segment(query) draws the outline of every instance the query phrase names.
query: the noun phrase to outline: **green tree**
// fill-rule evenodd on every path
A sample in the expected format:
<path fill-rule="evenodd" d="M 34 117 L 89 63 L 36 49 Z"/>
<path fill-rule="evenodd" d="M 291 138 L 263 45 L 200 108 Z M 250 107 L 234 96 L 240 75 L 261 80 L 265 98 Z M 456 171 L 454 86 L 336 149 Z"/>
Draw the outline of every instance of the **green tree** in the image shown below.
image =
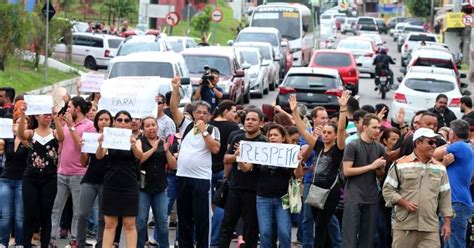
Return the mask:
<path fill-rule="evenodd" d="M 430 0 L 406 0 L 405 3 L 409 10 L 412 15 L 418 17 L 426 17 L 430 16 L 431 5 Z"/>
<path fill-rule="evenodd" d="M 35 45 L 35 61 L 34 65 L 37 70 L 39 65 L 40 55 L 45 54 L 46 46 L 46 22 L 44 17 L 41 13 L 39 8 L 30 14 L 28 18 L 31 22 L 30 37 L 31 42 Z M 71 34 L 72 23 L 64 19 L 54 18 L 49 22 L 48 52 L 48 55 L 51 55 L 56 44 L 60 41 L 63 36 L 67 38 L 62 40 L 67 44 L 71 44 Z"/>
<path fill-rule="evenodd" d="M 201 36 L 206 35 L 208 31 L 209 33 L 211 21 L 211 14 L 212 8 L 208 5 L 204 10 L 193 17 L 190 24 L 192 28 L 199 32 Z"/>
<path fill-rule="evenodd" d="M 21 4 L 16 4 L 0 3 L 0 19 L 2 22 L 0 30 L 0 70 L 4 71 L 9 56 L 13 55 L 16 49 L 21 47 L 24 43 L 27 27 L 26 20 L 22 8 Z"/>

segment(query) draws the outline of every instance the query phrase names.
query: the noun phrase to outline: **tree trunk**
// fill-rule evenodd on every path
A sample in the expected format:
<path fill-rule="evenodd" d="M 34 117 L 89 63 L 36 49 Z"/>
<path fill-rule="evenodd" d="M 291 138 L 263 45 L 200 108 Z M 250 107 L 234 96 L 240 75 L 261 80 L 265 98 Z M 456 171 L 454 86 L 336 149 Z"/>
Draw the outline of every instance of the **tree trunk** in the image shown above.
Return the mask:
<path fill-rule="evenodd" d="M 5 63 L 6 57 L 4 56 L 0 56 L 0 71 L 5 71 Z"/>
<path fill-rule="evenodd" d="M 39 51 L 36 51 L 35 56 L 35 61 L 34 66 L 36 70 L 39 70 L 39 65 L 40 55 Z"/>

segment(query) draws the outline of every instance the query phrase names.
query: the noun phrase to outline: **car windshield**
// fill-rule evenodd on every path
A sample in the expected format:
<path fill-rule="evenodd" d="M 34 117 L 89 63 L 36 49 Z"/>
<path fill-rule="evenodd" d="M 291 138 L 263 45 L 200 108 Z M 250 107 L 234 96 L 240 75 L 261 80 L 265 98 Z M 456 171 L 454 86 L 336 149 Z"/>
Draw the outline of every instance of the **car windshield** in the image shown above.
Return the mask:
<path fill-rule="evenodd" d="M 259 64 L 258 57 L 257 53 L 253 51 L 241 51 L 241 53 L 243 57 L 244 61 L 248 62 L 249 63 L 252 65 L 257 65 Z"/>
<path fill-rule="evenodd" d="M 171 46 L 171 48 L 174 52 L 178 53 L 182 51 L 183 51 L 184 47 L 183 49 L 183 41 L 181 40 L 170 40 L 169 42 Z"/>
<path fill-rule="evenodd" d="M 431 59 L 425 58 L 418 58 L 413 64 L 413 66 L 426 66 L 431 67 L 431 66 L 440 68 L 453 69 L 454 69 L 454 67 L 453 63 L 449 60 L 436 59 L 436 58 Z"/>
<path fill-rule="evenodd" d="M 299 38 L 301 30 L 300 21 L 300 15 L 297 9 L 289 8 L 284 8 L 283 11 L 264 11 L 265 9 L 261 11 L 254 13 L 251 26 L 254 27 L 272 27 L 278 29 L 283 37 L 293 40 Z M 277 45 L 272 43 L 273 47 Z"/>
<path fill-rule="evenodd" d="M 443 93 L 451 91 L 455 89 L 455 86 L 453 82 L 439 80 L 433 79 L 409 79 L 405 81 L 405 86 L 413 90 L 422 92 L 431 93 Z"/>
<path fill-rule="evenodd" d="M 331 16 L 329 15 L 323 15 L 322 14 L 321 19 L 331 19 Z"/>
<path fill-rule="evenodd" d="M 417 35 L 414 34 L 410 36 L 409 41 L 418 41 L 416 42 L 421 41 L 432 42 L 436 42 L 436 38 L 434 36 L 426 35 L 421 35 L 423 34 Z"/>
<path fill-rule="evenodd" d="M 417 32 L 423 32 L 425 31 L 424 28 L 420 27 L 405 27 L 403 30 L 404 33 Z"/>
<path fill-rule="evenodd" d="M 119 47 L 122 42 L 122 40 L 118 39 L 109 39 L 108 42 L 109 48 L 116 49 Z"/>
<path fill-rule="evenodd" d="M 358 50 L 371 50 L 371 47 L 370 42 L 359 42 L 352 40 L 345 40 L 347 41 L 342 41 L 340 42 L 338 47 L 339 49 Z"/>
<path fill-rule="evenodd" d="M 373 25 L 375 24 L 373 19 L 371 18 L 359 18 L 358 23 L 360 25 Z"/>
<path fill-rule="evenodd" d="M 322 66 L 341 67 L 350 66 L 351 64 L 351 59 L 349 54 L 337 53 L 318 53 L 314 61 L 317 64 Z"/>
<path fill-rule="evenodd" d="M 173 67 L 171 63 L 163 62 L 137 62 L 118 62 L 113 65 L 110 74 L 109 78 L 112 78 L 126 76 L 157 76 L 165 78 L 173 78 L 174 76 Z"/>
<path fill-rule="evenodd" d="M 86 32 L 89 27 L 90 26 L 86 23 L 78 22 L 73 24 L 75 25 L 74 26 L 77 30 L 77 32 Z"/>
<path fill-rule="evenodd" d="M 235 42 L 264 42 L 269 43 L 273 46 L 278 46 L 278 42 L 277 37 L 275 34 L 265 33 L 259 33 L 247 32 L 245 33 L 240 33 L 237 38 Z"/>
<path fill-rule="evenodd" d="M 184 55 L 184 58 L 189 69 L 189 72 L 195 74 L 201 74 L 205 72 L 204 68 L 207 64 L 208 67 L 218 69 L 221 75 L 231 75 L 230 63 L 229 58 L 220 56 L 198 55 Z"/>
<path fill-rule="evenodd" d="M 117 53 L 117 56 L 124 56 L 133 53 L 137 52 L 154 51 L 160 51 L 160 46 L 158 42 L 135 42 L 131 43 L 124 43 L 120 48 Z"/>
<path fill-rule="evenodd" d="M 371 25 L 365 25 L 361 26 L 359 30 L 362 31 L 377 31 L 377 28 L 375 26 Z"/>
<path fill-rule="evenodd" d="M 285 80 L 284 85 L 294 88 L 305 89 L 332 89 L 337 87 L 337 80 L 336 78 L 324 75 L 304 74 L 292 74 L 287 76 Z"/>

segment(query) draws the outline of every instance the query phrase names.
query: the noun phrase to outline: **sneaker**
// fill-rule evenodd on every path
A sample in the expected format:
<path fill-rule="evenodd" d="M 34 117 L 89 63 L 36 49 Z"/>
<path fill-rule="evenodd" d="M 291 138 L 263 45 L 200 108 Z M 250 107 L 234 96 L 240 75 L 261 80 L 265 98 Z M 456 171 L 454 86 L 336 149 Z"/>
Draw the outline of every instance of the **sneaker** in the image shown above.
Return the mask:
<path fill-rule="evenodd" d="M 158 247 L 159 245 L 155 242 L 157 241 L 151 240 L 149 240 L 146 245 L 149 247 Z"/>
<path fill-rule="evenodd" d="M 85 247 L 92 247 L 95 246 L 91 243 L 86 242 Z"/>
<path fill-rule="evenodd" d="M 97 234 L 93 231 L 89 230 L 87 232 L 87 238 L 95 238 Z"/>
<path fill-rule="evenodd" d="M 148 227 L 154 227 L 155 226 L 155 222 L 153 220 L 148 223 Z"/>

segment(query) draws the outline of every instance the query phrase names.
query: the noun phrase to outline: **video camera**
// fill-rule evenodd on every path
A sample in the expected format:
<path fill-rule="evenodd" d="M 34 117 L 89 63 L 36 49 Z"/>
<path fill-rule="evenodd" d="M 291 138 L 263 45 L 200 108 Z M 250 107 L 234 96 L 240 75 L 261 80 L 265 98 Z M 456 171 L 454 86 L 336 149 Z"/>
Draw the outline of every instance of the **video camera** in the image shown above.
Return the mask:
<path fill-rule="evenodd" d="M 206 65 L 205 67 L 204 65 L 204 69 L 205 71 L 201 79 L 202 80 L 201 84 L 206 85 L 208 86 L 210 82 L 212 82 L 214 80 L 214 76 L 212 75 L 211 74 L 210 67 Z"/>

